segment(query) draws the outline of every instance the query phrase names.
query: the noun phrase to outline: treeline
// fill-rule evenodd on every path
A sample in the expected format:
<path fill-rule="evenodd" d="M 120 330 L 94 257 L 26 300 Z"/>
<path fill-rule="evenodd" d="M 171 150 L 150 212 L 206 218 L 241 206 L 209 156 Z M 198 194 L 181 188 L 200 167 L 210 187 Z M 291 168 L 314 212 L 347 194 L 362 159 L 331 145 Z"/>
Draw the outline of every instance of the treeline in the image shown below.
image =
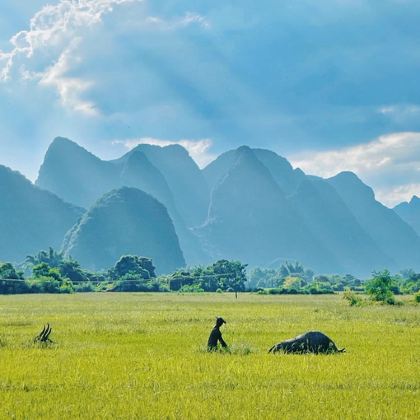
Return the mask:
<path fill-rule="evenodd" d="M 151 259 L 139 256 L 127 255 L 121 257 L 112 268 L 104 272 L 97 273 L 83 269 L 77 261 L 71 258 L 65 258 L 63 254 L 51 249 L 47 251 L 41 251 L 36 255 L 27 257 L 20 270 L 15 267 L 10 263 L 0 263 L 0 294 L 47 293 L 65 293 L 107 291 L 124 292 L 163 292 L 176 291 L 187 292 L 244 291 L 246 287 L 246 266 L 237 261 L 220 260 L 211 265 L 204 267 L 195 267 L 163 276 L 157 276 L 155 267 Z"/>
<path fill-rule="evenodd" d="M 176 271 L 172 274 L 158 276 L 152 260 L 144 257 L 129 255 L 122 256 L 109 270 L 102 272 L 93 272 L 83 269 L 77 261 L 51 249 L 32 256 L 28 256 L 24 264 L 18 268 L 9 263 L 0 263 L 0 294 L 41 293 L 63 293 L 109 291 L 122 292 L 229 292 L 252 291 L 262 294 L 330 294 L 347 290 L 354 292 L 367 293 L 378 273 L 373 273 L 372 278 L 364 281 L 350 274 L 342 275 L 316 275 L 311 269 L 306 269 L 299 263 L 286 263 L 277 269 L 265 269 L 257 268 L 247 271 L 247 266 L 238 261 L 220 260 L 208 266 L 200 266 Z M 410 270 L 393 275 L 386 271 L 387 287 L 393 294 L 409 294 L 418 293 L 420 289 L 420 274 Z"/>
<path fill-rule="evenodd" d="M 289 263 L 287 262 L 278 269 L 267 269 L 257 268 L 250 271 L 248 275 L 248 281 L 247 285 L 249 289 L 268 294 L 330 294 L 347 290 L 364 293 L 368 284 L 377 277 L 378 273 L 373 273 L 371 278 L 364 280 L 358 278 L 350 274 L 340 275 L 335 274 L 331 275 L 316 275 L 312 270 L 306 269 L 299 263 Z M 397 274 L 392 275 L 386 270 L 390 279 L 389 287 L 393 294 L 411 294 L 419 292 L 420 288 L 420 273 L 416 273 L 412 270 L 405 270 Z"/>

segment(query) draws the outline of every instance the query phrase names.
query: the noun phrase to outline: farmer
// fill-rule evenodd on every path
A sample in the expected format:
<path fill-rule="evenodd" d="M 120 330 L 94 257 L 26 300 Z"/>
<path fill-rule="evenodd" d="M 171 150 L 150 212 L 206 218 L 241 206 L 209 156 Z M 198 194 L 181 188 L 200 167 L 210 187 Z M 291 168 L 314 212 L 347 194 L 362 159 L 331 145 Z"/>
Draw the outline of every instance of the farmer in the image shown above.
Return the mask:
<path fill-rule="evenodd" d="M 227 343 L 223 340 L 221 330 L 220 332 L 220 328 L 223 324 L 227 323 L 226 322 L 223 318 L 219 317 L 216 318 L 216 323 L 210 334 L 208 341 L 208 351 L 216 351 L 218 348 L 218 342 L 221 342 L 220 343 L 223 348 L 227 348 Z"/>

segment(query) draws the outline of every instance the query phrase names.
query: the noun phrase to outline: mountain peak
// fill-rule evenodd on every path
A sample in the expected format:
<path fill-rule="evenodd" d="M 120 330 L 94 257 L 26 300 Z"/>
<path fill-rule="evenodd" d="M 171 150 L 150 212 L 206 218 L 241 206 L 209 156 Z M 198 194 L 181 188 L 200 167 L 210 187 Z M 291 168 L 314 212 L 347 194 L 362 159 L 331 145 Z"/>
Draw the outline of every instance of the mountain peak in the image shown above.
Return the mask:
<path fill-rule="evenodd" d="M 93 205 L 67 235 L 64 245 L 64 252 L 74 257 L 86 267 L 94 269 L 104 269 L 113 265 L 121 255 L 134 254 L 152 258 L 158 269 L 163 274 L 184 266 L 185 262 L 173 224 L 165 207 L 156 199 L 150 195 L 136 188 L 128 187 L 121 187 L 106 194 Z M 112 244 L 112 246 L 97 247 L 98 242 L 102 244 Z"/>
<path fill-rule="evenodd" d="M 89 159 L 100 160 L 100 159 L 84 148 L 77 143 L 67 138 L 63 137 L 55 137 L 48 148 L 44 161 L 44 162 L 53 156 L 54 158 L 58 157 L 67 160 L 71 160 L 74 158 L 78 158 L 83 157 Z"/>
<path fill-rule="evenodd" d="M 21 174 L 4 166 L 0 165 L 0 211 L 0 259 L 15 262 L 20 262 L 28 255 L 50 246 L 58 248 L 66 231 L 77 221 L 81 214 L 82 210 L 64 202 L 52 193 L 38 188 Z"/>
<path fill-rule="evenodd" d="M 420 199 L 417 195 L 413 195 L 409 203 L 411 205 L 420 205 Z"/>
<path fill-rule="evenodd" d="M 243 153 L 252 152 L 252 150 L 249 146 L 245 145 L 241 145 L 243 146 L 240 146 L 236 149 L 237 153 Z"/>
<path fill-rule="evenodd" d="M 362 183 L 362 181 L 360 179 L 354 172 L 350 171 L 342 171 L 335 175 L 333 178 L 337 178 L 340 179 L 345 180 L 348 182 Z"/>
<path fill-rule="evenodd" d="M 367 186 L 354 172 L 348 171 L 344 171 L 339 173 L 333 177 L 326 179 L 329 183 L 341 190 L 347 190 L 350 195 L 355 199 L 357 197 L 364 197 L 374 199 L 374 193 L 371 187 Z"/>
<path fill-rule="evenodd" d="M 180 155 L 189 155 L 188 151 L 182 146 L 178 144 L 171 144 L 163 146 L 143 143 L 145 144 L 140 144 L 135 147 L 132 151 L 140 151 L 145 152 L 149 151 L 153 152 L 157 152 L 161 151 L 166 152 L 172 152 L 176 153 Z"/>
<path fill-rule="evenodd" d="M 76 150 L 85 149 L 75 142 L 67 138 L 58 136 L 54 138 L 50 145 L 48 149 L 48 151 L 55 150 L 59 150 L 64 148 L 68 150 L 69 149 L 71 148 Z"/>

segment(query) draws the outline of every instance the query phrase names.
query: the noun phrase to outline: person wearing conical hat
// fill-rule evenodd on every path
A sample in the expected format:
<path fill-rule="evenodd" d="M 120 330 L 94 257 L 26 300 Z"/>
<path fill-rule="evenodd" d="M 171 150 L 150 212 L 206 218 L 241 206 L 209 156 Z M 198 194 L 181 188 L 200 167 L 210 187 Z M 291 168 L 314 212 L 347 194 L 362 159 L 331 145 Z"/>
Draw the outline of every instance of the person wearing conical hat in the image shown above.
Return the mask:
<path fill-rule="evenodd" d="M 208 346 L 208 351 L 216 351 L 218 348 L 218 344 L 219 342 L 222 348 L 226 348 L 228 347 L 225 341 L 223 340 L 221 330 L 220 332 L 220 328 L 223 324 L 227 323 L 226 322 L 223 318 L 219 317 L 216 318 L 216 323 L 210 334 L 208 341 L 207 348 Z"/>

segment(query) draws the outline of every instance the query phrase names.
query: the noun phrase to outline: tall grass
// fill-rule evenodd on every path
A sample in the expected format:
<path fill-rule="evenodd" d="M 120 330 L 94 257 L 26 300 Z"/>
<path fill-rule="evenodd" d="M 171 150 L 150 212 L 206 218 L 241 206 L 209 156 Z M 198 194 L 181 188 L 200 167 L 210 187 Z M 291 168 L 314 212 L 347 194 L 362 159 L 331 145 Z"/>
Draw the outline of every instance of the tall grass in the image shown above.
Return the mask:
<path fill-rule="evenodd" d="M 420 418 L 420 309 L 418 305 L 349 307 L 339 296 L 280 296 L 240 295 L 236 301 L 232 294 L 105 294 L 0 296 L 0 418 L 185 418 L 243 419 L 268 418 L 382 418 Z M 271 355 L 266 352 L 275 343 L 308 330 L 321 330 L 335 340 L 338 347 L 346 347 L 348 353 L 335 355 Z M 203 350 L 216 315 L 222 315 L 228 322 L 223 328 L 223 336 L 231 347 L 231 353 L 208 353 Z M 52 323 L 54 344 L 44 348 L 32 345 L 32 340 L 46 322 Z"/>

